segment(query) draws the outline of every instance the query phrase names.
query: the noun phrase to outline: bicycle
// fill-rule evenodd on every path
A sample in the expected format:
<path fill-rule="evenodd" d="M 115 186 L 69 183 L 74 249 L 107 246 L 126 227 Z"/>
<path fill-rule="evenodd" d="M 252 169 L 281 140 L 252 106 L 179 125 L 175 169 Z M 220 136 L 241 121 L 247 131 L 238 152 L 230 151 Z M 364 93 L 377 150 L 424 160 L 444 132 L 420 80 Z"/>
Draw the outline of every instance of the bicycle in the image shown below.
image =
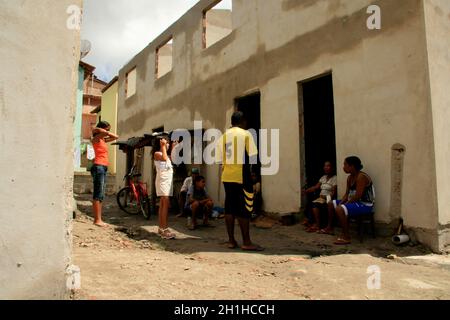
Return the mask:
<path fill-rule="evenodd" d="M 139 178 L 143 175 L 139 174 L 134 174 L 135 166 L 133 166 L 129 173 L 124 176 L 125 186 L 117 194 L 117 202 L 120 209 L 129 214 L 135 215 L 141 213 L 145 219 L 149 220 L 152 212 L 151 200 L 148 194 L 147 185 L 141 181 L 135 182 L 136 178 Z"/>

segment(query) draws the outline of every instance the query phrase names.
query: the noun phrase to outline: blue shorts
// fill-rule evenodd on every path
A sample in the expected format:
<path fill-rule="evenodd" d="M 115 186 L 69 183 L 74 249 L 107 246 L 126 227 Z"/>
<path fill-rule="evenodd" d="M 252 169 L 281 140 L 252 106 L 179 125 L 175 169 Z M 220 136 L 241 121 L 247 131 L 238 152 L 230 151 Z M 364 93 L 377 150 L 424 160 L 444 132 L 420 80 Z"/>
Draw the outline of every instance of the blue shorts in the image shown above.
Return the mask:
<path fill-rule="evenodd" d="M 93 165 L 91 169 L 91 175 L 93 178 L 94 191 L 93 194 L 93 200 L 102 202 L 105 198 L 106 178 L 108 168 L 106 166 L 100 165 Z"/>
<path fill-rule="evenodd" d="M 192 215 L 193 214 L 192 205 L 190 204 L 186 205 L 185 204 L 184 212 L 189 215 Z M 203 216 L 203 206 L 201 206 L 200 214 Z"/>
<path fill-rule="evenodd" d="M 356 217 L 362 215 L 367 215 L 373 213 L 373 205 L 368 205 L 361 202 L 356 202 L 352 203 L 348 203 L 341 205 L 343 208 L 346 215 L 347 216 L 351 218 Z M 334 200 L 333 203 L 335 208 L 340 205 L 341 200 Z"/>

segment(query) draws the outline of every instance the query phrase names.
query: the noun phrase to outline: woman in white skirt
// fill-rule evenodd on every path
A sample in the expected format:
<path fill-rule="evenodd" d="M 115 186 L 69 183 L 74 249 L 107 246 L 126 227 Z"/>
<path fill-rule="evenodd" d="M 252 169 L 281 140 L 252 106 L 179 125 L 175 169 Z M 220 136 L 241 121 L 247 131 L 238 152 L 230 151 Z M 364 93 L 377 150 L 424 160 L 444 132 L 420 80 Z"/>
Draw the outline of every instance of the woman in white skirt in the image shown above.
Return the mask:
<path fill-rule="evenodd" d="M 174 239 L 175 235 L 168 229 L 168 214 L 170 201 L 169 199 L 173 194 L 173 168 L 171 160 L 168 155 L 169 143 L 169 138 L 161 138 L 154 148 L 153 152 L 154 162 L 157 174 L 156 175 L 155 187 L 157 196 L 160 197 L 159 216 L 159 227 L 158 234 L 164 239 Z"/>

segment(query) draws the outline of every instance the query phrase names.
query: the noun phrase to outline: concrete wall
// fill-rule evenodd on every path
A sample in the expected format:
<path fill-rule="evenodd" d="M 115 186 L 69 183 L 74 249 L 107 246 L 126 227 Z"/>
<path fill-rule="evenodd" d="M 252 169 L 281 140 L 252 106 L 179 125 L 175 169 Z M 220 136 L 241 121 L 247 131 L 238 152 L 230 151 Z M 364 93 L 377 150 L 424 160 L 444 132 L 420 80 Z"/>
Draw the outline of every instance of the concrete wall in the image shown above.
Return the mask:
<path fill-rule="evenodd" d="M 231 10 L 219 9 L 213 9 L 208 11 L 206 15 L 206 47 L 209 47 L 222 39 L 228 35 L 232 32 L 232 25 Z"/>
<path fill-rule="evenodd" d="M 118 89 L 118 85 L 117 81 L 107 89 L 102 95 L 102 104 L 101 117 L 103 121 L 107 121 L 111 126 L 111 132 L 117 132 L 117 111 Z M 116 174 L 116 164 L 117 146 L 114 146 L 108 143 L 109 154 L 109 161 L 108 172 L 112 174 Z"/>
<path fill-rule="evenodd" d="M 135 68 L 133 68 L 127 71 L 127 73 L 126 78 L 127 76 L 126 84 L 127 88 L 126 89 L 126 96 L 127 98 L 132 96 L 135 94 L 136 90 L 136 86 L 137 72 Z"/>
<path fill-rule="evenodd" d="M 76 171 L 81 169 L 81 139 L 82 123 L 83 101 L 83 91 L 84 69 L 81 65 L 78 68 L 78 80 L 77 97 L 77 101 L 75 114 L 75 118 L 73 127 L 74 143 L 74 167 Z"/>
<path fill-rule="evenodd" d="M 148 132 L 153 128 L 164 125 L 166 130 L 178 128 L 192 128 L 194 120 L 203 120 L 205 128 L 217 128 L 223 130 L 229 126 L 234 98 L 256 90 L 261 92 L 262 128 L 279 128 L 282 139 L 280 146 L 281 161 L 278 175 L 263 177 L 262 185 L 266 211 L 281 214 L 299 211 L 301 204 L 300 141 L 300 131 L 298 82 L 332 71 L 334 88 L 339 189 L 340 196 L 344 193 L 346 176 L 341 169 L 344 158 L 350 155 L 360 156 L 368 173 L 372 176 L 377 190 L 376 220 L 386 223 L 395 222 L 401 215 L 408 227 L 420 229 L 431 236 L 423 241 L 436 249 L 436 229 L 438 221 L 438 206 L 432 118 L 423 4 L 422 0 L 381 0 L 377 2 L 382 11 L 382 30 L 370 30 L 366 27 L 367 9 L 373 2 L 368 0 L 324 1 L 277 1 L 237 0 L 233 2 L 232 18 L 234 29 L 231 34 L 207 49 L 202 49 L 202 12 L 214 1 L 202 0 L 130 62 L 119 74 L 119 134 L 124 138 Z M 154 80 L 154 49 L 168 35 L 174 35 L 174 63 L 172 72 L 162 79 Z M 204 169 L 208 176 L 208 189 L 218 203 L 223 201 L 218 168 L 213 166 Z M 138 67 L 137 94 L 127 100 L 124 96 L 124 73 L 133 66 Z M 403 181 L 398 192 L 402 202 L 393 215 L 391 209 L 392 175 L 400 176 Z M 398 174 L 392 162 L 392 147 L 397 144 L 405 146 L 402 176 Z"/>
<path fill-rule="evenodd" d="M 157 77 L 160 78 L 164 76 L 172 70 L 173 64 L 173 48 L 171 43 L 166 43 L 164 46 L 158 49 L 158 72 Z"/>
<path fill-rule="evenodd" d="M 436 165 L 437 193 L 439 216 L 438 222 L 439 246 L 442 250 L 450 245 L 450 170 L 449 166 L 450 152 L 450 129 L 448 124 L 450 117 L 450 96 L 448 88 L 450 80 L 450 2 L 446 0 L 424 0 L 425 8 L 425 15 L 427 42 L 430 84 L 430 96 L 433 118 L 433 129 L 435 157 Z"/>
<path fill-rule="evenodd" d="M 0 21 L 2 28 L 0 35 L 0 61 L 2 73 L 0 91 L 0 182 L 2 188 L 0 195 L 0 299 L 62 299 L 68 296 L 66 285 L 66 270 L 71 263 L 71 232 L 73 167 L 73 123 L 75 114 L 79 53 L 79 31 L 66 29 L 67 7 L 73 4 L 81 6 L 81 0 L 2 1 L 0 3 Z"/>

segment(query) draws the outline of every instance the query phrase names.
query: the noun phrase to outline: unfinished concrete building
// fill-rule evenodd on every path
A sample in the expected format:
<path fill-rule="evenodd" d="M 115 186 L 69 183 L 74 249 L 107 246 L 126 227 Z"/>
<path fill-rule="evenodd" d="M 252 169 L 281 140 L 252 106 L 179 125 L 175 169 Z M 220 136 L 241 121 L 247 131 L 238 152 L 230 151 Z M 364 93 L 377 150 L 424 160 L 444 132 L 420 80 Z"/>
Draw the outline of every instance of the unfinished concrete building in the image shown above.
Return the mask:
<path fill-rule="evenodd" d="M 447 87 L 450 82 L 450 3 L 446 0 L 380 0 L 375 3 L 369 0 L 233 0 L 229 31 L 220 20 L 221 28 L 214 28 L 222 37 L 219 41 L 207 40 L 209 25 L 207 17 L 217 0 L 202 0 L 135 57 L 119 73 L 118 133 L 123 138 L 142 135 L 162 126 L 166 131 L 181 128 L 192 129 L 195 120 L 201 120 L 205 129 L 216 128 L 223 131 L 230 126 L 230 115 L 237 109 L 245 112 L 253 128 L 280 129 L 280 166 L 277 174 L 261 177 L 265 211 L 282 215 L 300 211 L 303 204 L 301 190 L 305 184 L 314 182 L 320 174 L 324 159 L 336 160 L 340 197 L 345 191 L 346 176 L 341 169 L 344 158 L 355 154 L 362 159 L 365 171 L 373 177 L 377 192 L 375 218 L 380 224 L 394 225 L 401 217 L 410 232 L 435 251 L 446 250 L 450 242 L 450 173 L 447 163 L 450 156 L 450 130 L 446 123 L 450 117 L 450 96 Z M 207 176 L 207 187 L 216 202 L 222 205 L 224 198 L 218 166 L 202 166 L 203 173 Z M 163 76 L 158 76 L 158 49 L 171 38 L 172 60 L 170 71 Z M 144 180 L 152 185 L 150 156 L 147 152 L 144 164 Z M 125 172 L 125 156 L 118 154 L 118 185 Z M 132 95 L 128 94 L 128 82 L 133 83 Z M 127 79 L 131 70 L 135 79 Z"/>

